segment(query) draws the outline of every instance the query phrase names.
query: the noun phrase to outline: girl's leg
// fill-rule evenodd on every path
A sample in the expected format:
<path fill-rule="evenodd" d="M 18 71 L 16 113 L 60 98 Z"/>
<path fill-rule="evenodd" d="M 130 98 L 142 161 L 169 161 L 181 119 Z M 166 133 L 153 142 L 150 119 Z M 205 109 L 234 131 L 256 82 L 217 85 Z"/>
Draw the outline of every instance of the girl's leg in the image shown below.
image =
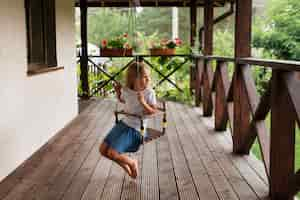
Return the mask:
<path fill-rule="evenodd" d="M 107 154 L 109 158 L 115 161 L 120 165 L 122 166 L 125 165 L 129 166 L 131 173 L 131 175 L 129 175 L 133 178 L 136 178 L 138 174 L 138 164 L 137 160 L 132 159 L 124 154 L 120 154 L 120 153 L 111 148 L 108 148 L 108 154 Z"/>
<path fill-rule="evenodd" d="M 133 178 L 135 178 L 137 177 L 137 173 L 138 165 L 137 161 L 129 158 L 128 156 L 120 154 L 116 151 L 109 147 L 108 146 L 107 144 L 103 143 L 100 146 L 99 150 L 102 155 L 118 163 L 128 174 L 130 176 Z"/>

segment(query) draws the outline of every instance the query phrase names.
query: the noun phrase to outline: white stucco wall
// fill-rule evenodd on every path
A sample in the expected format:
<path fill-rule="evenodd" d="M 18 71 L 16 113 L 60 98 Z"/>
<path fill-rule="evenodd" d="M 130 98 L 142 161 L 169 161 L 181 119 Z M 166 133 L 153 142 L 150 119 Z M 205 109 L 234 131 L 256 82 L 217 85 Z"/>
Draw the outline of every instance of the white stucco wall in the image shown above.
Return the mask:
<path fill-rule="evenodd" d="M 55 71 L 30 77 L 27 76 L 27 57 L 24 0 L 2 0 L 0 8 L 0 22 L 1 26 L 0 35 L 0 181 L 10 173 L 25 160 L 29 157 L 54 135 L 76 116 L 78 112 L 77 99 L 75 61 L 75 44 L 74 0 L 56 0 L 56 14 L 57 44 L 58 66 L 63 66 L 64 70 Z"/>

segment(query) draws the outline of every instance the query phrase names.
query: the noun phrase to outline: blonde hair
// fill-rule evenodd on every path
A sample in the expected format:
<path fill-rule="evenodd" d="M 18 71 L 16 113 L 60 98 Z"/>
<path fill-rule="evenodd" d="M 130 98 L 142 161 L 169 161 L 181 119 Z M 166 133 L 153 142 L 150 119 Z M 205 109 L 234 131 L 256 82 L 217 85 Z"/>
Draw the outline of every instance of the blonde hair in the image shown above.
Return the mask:
<path fill-rule="evenodd" d="M 127 70 L 126 77 L 126 87 L 131 88 L 129 89 L 134 89 L 135 84 L 136 80 L 141 78 L 142 77 L 148 72 L 148 68 L 146 67 L 144 63 L 140 62 L 134 62 L 130 64 Z"/>

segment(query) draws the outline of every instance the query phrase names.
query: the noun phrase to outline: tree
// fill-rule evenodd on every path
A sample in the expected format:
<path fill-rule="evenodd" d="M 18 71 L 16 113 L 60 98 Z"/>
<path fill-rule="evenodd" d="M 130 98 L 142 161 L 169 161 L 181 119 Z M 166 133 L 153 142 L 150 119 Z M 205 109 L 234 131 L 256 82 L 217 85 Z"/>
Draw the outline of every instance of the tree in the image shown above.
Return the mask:
<path fill-rule="evenodd" d="M 110 39 L 118 36 L 126 32 L 128 32 L 128 13 L 123 11 L 124 10 L 109 8 L 103 8 L 91 9 L 90 7 L 89 11 L 88 20 L 88 41 L 98 46 L 99 46 L 102 39 Z"/>
<path fill-rule="evenodd" d="M 280 0 L 269 0 L 269 6 L 265 20 L 262 18 L 258 20 L 261 22 L 255 22 L 260 25 L 254 30 L 253 46 L 257 48 L 263 48 L 267 52 L 275 56 L 280 59 L 293 60 L 300 60 L 300 0 L 288 0 L 284 1 Z"/>

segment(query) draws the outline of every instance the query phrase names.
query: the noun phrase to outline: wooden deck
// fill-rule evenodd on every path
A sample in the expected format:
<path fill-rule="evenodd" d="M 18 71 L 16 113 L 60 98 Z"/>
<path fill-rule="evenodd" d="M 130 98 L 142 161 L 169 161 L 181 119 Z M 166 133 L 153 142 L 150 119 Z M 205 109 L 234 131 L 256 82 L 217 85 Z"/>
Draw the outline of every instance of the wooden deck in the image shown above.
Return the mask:
<path fill-rule="evenodd" d="M 113 114 L 114 104 L 112 100 L 105 99 L 92 102 L 76 119 L 53 138 L 43 147 L 13 173 L 0 183 L 0 199 L 9 200 L 28 200 L 32 199 L 39 200 L 88 200 L 141 199 L 148 199 L 152 200 L 161 199 L 169 200 L 173 199 L 190 200 L 196 199 L 207 200 L 221 199 L 228 200 L 235 200 L 268 199 L 268 184 L 262 163 L 252 156 L 239 156 L 231 154 L 232 142 L 228 132 L 214 132 L 213 127 L 213 119 L 202 117 L 200 108 L 194 108 L 171 102 L 167 102 L 168 114 L 168 125 L 167 134 L 159 139 L 144 146 L 137 153 L 129 155 L 139 160 L 140 170 L 137 180 L 133 180 L 123 172 L 120 167 L 99 155 L 97 147 L 114 123 Z"/>

